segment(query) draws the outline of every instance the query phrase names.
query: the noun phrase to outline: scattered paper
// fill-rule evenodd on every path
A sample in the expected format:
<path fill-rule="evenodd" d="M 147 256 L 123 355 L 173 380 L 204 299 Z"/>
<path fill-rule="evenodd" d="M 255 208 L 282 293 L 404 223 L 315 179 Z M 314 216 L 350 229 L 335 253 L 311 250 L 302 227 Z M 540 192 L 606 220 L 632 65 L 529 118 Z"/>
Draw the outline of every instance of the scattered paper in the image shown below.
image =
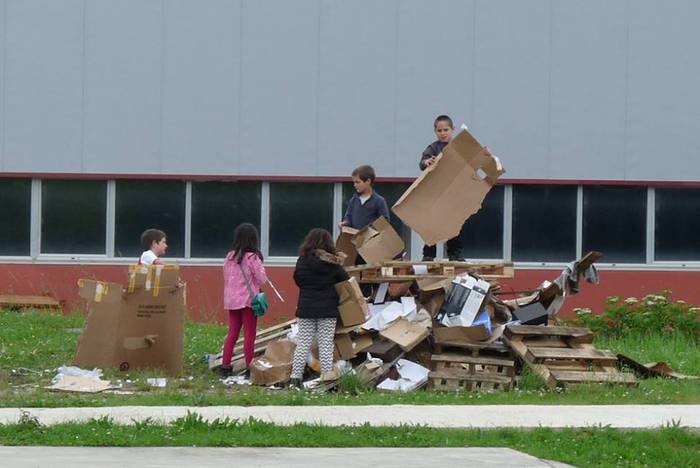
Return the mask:
<path fill-rule="evenodd" d="M 429 370 L 422 366 L 413 362 L 401 358 L 397 363 L 396 367 L 400 376 L 399 380 L 390 379 L 386 379 L 377 386 L 378 389 L 390 391 L 400 391 L 404 392 L 411 391 L 425 384 L 428 380 Z"/>
<path fill-rule="evenodd" d="M 167 378 L 147 378 L 146 380 L 147 384 L 151 386 L 151 387 L 160 388 L 165 388 L 167 385 Z"/>
<path fill-rule="evenodd" d="M 97 393 L 112 388 L 111 382 L 102 380 L 98 378 L 83 377 L 77 376 L 66 375 L 57 382 L 50 386 L 46 387 L 48 390 L 85 393 Z"/>

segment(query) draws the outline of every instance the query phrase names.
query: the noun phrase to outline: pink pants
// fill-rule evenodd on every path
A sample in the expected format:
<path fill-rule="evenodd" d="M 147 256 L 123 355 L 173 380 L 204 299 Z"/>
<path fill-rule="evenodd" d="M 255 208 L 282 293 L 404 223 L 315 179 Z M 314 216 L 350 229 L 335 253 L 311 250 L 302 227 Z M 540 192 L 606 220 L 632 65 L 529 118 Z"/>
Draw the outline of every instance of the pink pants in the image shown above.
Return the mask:
<path fill-rule="evenodd" d="M 244 330 L 244 354 L 246 366 L 248 368 L 254 357 L 257 319 L 253 311 L 249 306 L 241 309 L 229 310 L 229 331 L 224 343 L 222 366 L 231 367 L 232 354 L 242 326 Z"/>

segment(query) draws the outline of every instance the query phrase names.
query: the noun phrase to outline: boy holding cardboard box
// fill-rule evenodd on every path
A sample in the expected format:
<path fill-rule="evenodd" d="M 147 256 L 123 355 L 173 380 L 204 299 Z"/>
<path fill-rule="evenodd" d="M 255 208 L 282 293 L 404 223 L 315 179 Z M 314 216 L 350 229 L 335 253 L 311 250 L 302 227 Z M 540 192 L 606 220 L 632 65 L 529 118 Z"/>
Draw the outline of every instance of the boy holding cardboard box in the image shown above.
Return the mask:
<path fill-rule="evenodd" d="M 352 175 L 352 180 L 356 192 L 350 200 L 345 214 L 340 224 L 340 227 L 346 226 L 357 229 L 363 228 L 382 216 L 389 220 L 390 218 L 388 207 L 384 198 L 373 190 L 373 184 L 376 177 L 374 169 L 368 165 L 362 165 L 353 170 Z"/>

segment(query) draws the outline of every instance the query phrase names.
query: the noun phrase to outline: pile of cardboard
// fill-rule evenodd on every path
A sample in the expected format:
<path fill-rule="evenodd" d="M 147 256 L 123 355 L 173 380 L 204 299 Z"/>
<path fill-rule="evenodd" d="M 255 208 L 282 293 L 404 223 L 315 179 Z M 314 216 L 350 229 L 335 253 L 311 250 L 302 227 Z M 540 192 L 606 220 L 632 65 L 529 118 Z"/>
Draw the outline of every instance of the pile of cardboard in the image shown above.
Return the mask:
<path fill-rule="evenodd" d="M 386 219 L 380 218 L 361 230 L 343 227 L 336 245 L 351 279 L 336 286 L 339 296 L 339 317 L 335 339 L 335 360 L 348 362 L 360 380 L 384 391 L 409 391 L 428 384 L 435 390 L 483 390 L 510 389 L 516 384 L 518 371 L 528 366 L 551 387 L 576 382 L 611 382 L 635 384 L 635 377 L 616 370 L 616 357 L 608 352 L 594 349 L 589 330 L 552 325 L 567 295 L 578 292 L 579 276 L 584 275 L 590 282 L 598 281 L 593 263 L 601 256 L 595 251 L 568 266 L 555 280 L 546 282 L 514 298 L 506 299 L 496 280 L 513 277 L 514 271 L 511 263 L 413 262 L 402 260 L 405 244 Z M 464 129 L 444 150 L 403 195 L 393 208 L 394 212 L 429 244 L 444 241 L 458 234 L 466 219 L 477 211 L 487 193 L 504 171 L 498 160 Z M 318 372 L 318 362 L 313 357 L 309 362 L 309 375 Z M 358 255 L 366 262 L 357 266 Z"/>

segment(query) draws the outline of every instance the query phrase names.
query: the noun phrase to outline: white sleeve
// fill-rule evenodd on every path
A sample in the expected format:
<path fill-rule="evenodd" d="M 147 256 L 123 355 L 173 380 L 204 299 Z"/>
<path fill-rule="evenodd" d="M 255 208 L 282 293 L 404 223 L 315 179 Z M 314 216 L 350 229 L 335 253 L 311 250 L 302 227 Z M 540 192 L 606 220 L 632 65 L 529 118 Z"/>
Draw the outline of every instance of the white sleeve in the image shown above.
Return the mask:
<path fill-rule="evenodd" d="M 143 252 L 140 258 L 140 263 L 143 265 L 148 266 L 154 263 L 154 262 L 158 257 L 150 250 L 146 250 L 148 251 Z"/>

